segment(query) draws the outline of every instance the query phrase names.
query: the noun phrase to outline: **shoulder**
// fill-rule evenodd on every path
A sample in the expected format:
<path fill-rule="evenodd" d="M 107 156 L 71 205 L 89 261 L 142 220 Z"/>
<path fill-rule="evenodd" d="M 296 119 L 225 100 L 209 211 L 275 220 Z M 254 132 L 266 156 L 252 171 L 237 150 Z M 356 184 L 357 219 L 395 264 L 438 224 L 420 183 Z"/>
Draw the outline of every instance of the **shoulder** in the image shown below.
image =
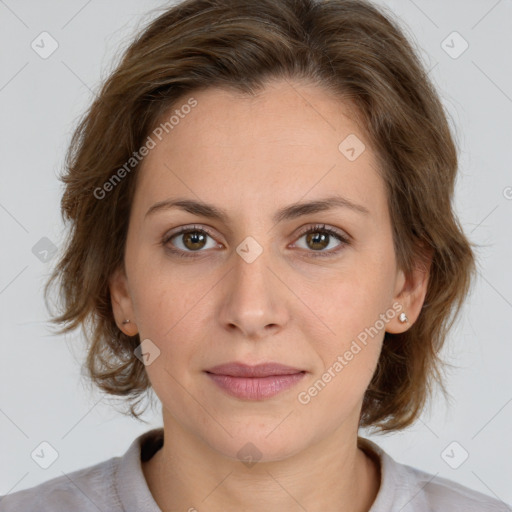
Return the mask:
<path fill-rule="evenodd" d="M 124 454 L 67 474 L 57 477 L 31 488 L 0 496 L 0 512 L 67 512 L 78 509 L 82 512 L 96 512 L 100 510 L 112 512 L 121 512 L 125 510 L 143 510 L 156 512 L 160 510 L 153 498 L 145 480 L 141 465 L 142 461 L 148 460 L 163 444 L 163 428 L 157 428 L 146 432 L 135 438 Z"/>
<path fill-rule="evenodd" d="M 430 474 L 410 466 L 399 464 L 399 474 L 407 475 L 406 480 L 409 484 L 410 491 L 407 495 L 411 501 L 411 506 L 403 511 L 416 511 L 431 510 L 451 512 L 512 512 L 512 510 L 504 502 L 445 478 Z M 415 501 L 419 506 L 414 508 Z"/>
<path fill-rule="evenodd" d="M 114 511 L 118 509 L 114 484 L 114 476 L 119 458 L 115 457 L 99 463 L 52 479 L 30 488 L 19 491 L 0 497 L 0 512 L 27 512 L 37 510 L 41 512 L 56 512 L 73 510 L 90 511 L 104 510 L 105 505 L 108 505 L 108 509 Z"/>
<path fill-rule="evenodd" d="M 381 487 L 370 512 L 385 512 L 397 510 L 404 512 L 512 512 L 512 508 L 500 500 L 466 487 L 451 480 L 428 473 L 414 467 L 399 463 L 377 445 L 367 439 L 361 438 L 360 446 L 366 451 L 370 450 L 379 457 L 381 464 Z"/>

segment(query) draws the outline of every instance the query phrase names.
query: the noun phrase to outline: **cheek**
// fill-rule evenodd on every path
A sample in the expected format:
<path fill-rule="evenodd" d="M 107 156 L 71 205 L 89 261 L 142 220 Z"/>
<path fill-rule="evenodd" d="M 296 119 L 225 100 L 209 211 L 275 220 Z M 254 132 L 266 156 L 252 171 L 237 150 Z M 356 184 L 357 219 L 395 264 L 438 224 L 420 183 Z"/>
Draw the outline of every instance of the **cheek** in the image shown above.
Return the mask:
<path fill-rule="evenodd" d="M 193 373 L 195 368 L 201 366 L 199 356 L 204 353 L 204 347 L 208 340 L 208 334 L 211 330 L 213 294 L 206 294 L 214 285 L 214 280 L 198 278 L 197 273 L 186 272 L 173 269 L 169 264 L 159 267 L 153 263 L 149 271 L 141 272 L 135 281 L 133 286 L 134 306 L 141 341 L 149 338 L 160 350 L 159 359 L 145 369 L 153 385 L 165 381 L 172 385 L 172 379 L 167 372 L 176 377 L 181 382 L 189 378 L 188 372 Z"/>
<path fill-rule="evenodd" d="M 313 329 L 309 330 L 311 336 L 315 339 L 316 349 L 324 368 L 319 371 L 329 383 L 327 387 L 332 391 L 325 392 L 325 398 L 332 393 L 341 392 L 356 395 L 363 394 L 372 376 L 379 358 L 387 322 L 393 318 L 395 311 L 391 308 L 392 286 L 390 275 L 393 260 L 374 258 L 366 260 L 359 254 L 353 264 L 347 265 L 346 270 L 339 272 L 336 279 L 325 280 L 322 287 L 315 285 L 309 290 L 313 308 L 322 322 L 324 335 L 313 334 Z"/>
<path fill-rule="evenodd" d="M 141 335 L 163 341 L 173 334 L 184 322 L 189 324 L 197 320 L 197 315 L 194 314 L 208 285 L 207 279 L 198 278 L 198 272 L 193 270 L 193 266 L 181 266 L 172 263 L 161 247 L 152 247 L 132 254 L 132 259 L 127 261 L 127 271 L 131 271 L 130 278 L 132 299 Z"/>
<path fill-rule="evenodd" d="M 201 297 L 205 294 L 198 291 L 190 290 L 186 293 L 178 288 L 162 286 L 162 282 L 160 282 L 161 289 L 150 288 L 142 290 L 135 306 L 137 314 L 139 331 L 141 337 L 152 339 L 168 357 L 178 357 L 186 350 L 193 350 L 194 346 L 198 341 L 199 334 L 204 331 L 202 326 L 207 315 L 206 309 L 208 305 L 207 301 L 201 301 Z"/>
<path fill-rule="evenodd" d="M 317 314 L 328 332 L 329 346 L 333 339 L 342 340 L 348 340 L 357 336 L 359 332 L 375 324 L 381 314 L 389 308 L 393 289 L 388 269 L 377 262 L 363 263 L 362 258 L 355 264 L 349 265 L 335 275 L 331 274 L 329 279 L 321 280 L 311 285 L 305 292 L 312 310 Z"/>
<path fill-rule="evenodd" d="M 381 351 L 385 328 L 380 315 L 386 312 L 386 295 L 381 288 L 382 284 L 375 277 L 368 274 L 355 272 L 347 276 L 329 284 L 326 295 L 315 295 L 315 303 L 322 321 L 328 328 L 323 330 L 329 334 L 323 336 L 318 334 L 312 326 L 309 330 L 310 340 L 321 362 L 307 383 L 298 391 L 303 393 L 297 397 L 299 403 L 309 409 L 312 416 L 323 416 L 327 407 L 331 412 L 330 422 L 335 425 L 356 408 L 362 399 L 374 373 Z M 301 330 L 307 332 L 308 328 L 303 325 Z"/>

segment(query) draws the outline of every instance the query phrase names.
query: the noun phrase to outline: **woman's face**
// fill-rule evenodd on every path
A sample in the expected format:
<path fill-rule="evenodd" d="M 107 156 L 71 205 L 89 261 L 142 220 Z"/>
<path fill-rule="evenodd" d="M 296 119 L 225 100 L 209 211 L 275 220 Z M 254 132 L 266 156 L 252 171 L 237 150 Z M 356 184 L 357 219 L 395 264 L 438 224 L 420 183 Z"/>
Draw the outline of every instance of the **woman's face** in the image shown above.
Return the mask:
<path fill-rule="evenodd" d="M 172 128 L 153 138 L 156 144 L 144 159 L 131 212 L 125 257 L 125 274 L 116 273 L 111 281 L 114 312 L 121 328 L 130 334 L 139 332 L 147 362 L 146 371 L 163 408 L 165 426 L 199 441 L 228 457 L 279 460 L 333 437 L 347 439 L 356 434 L 363 396 L 376 367 L 385 331 L 400 332 L 409 328 L 397 320 L 401 306 L 413 323 L 422 304 L 425 282 L 412 296 L 402 272 L 397 269 L 384 184 L 366 136 L 347 115 L 343 104 L 319 87 L 277 80 L 255 97 L 213 88 L 187 96 L 164 118 L 164 122 L 178 109 Z M 302 371 L 298 376 L 249 380 L 235 377 L 213 377 L 206 370 L 232 361 L 252 365 L 274 362 Z M 189 206 L 162 207 L 162 203 L 185 200 Z M 306 204 L 334 199 L 338 202 L 314 207 Z M 197 102 L 193 108 L 179 108 L 191 98 Z M 132 320 L 128 326 L 121 326 L 123 317 Z M 177 234 L 182 227 L 191 231 L 187 234 Z M 229 393 L 219 382 L 232 386 Z M 279 382 L 286 387 L 275 393 Z"/>

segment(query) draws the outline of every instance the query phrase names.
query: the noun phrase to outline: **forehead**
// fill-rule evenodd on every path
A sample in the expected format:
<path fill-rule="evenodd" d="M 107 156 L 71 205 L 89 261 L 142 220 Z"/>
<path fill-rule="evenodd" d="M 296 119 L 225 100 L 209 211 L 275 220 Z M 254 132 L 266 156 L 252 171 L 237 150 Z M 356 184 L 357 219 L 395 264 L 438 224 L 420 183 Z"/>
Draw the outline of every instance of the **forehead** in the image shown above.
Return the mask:
<path fill-rule="evenodd" d="M 365 134 L 351 116 L 348 106 L 324 89 L 317 86 L 280 81 L 270 83 L 253 97 L 229 89 L 209 88 L 182 97 L 158 122 L 160 127 L 174 115 L 172 129 L 163 130 L 161 138 L 143 161 L 137 189 L 145 205 L 172 197 L 187 195 L 217 204 L 261 204 L 281 204 L 286 197 L 287 202 L 295 202 L 307 195 L 310 199 L 330 193 L 339 193 L 374 210 L 385 207 L 384 185 L 377 169 L 376 160 Z M 191 109 L 181 107 L 190 103 L 191 97 L 196 105 Z"/>

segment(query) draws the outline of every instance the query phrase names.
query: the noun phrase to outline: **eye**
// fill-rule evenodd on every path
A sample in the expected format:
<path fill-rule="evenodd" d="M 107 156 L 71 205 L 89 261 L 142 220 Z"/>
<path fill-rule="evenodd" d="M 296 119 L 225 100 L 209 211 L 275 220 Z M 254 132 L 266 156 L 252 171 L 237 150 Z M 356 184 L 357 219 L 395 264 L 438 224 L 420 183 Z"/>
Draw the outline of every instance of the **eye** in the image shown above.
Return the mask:
<path fill-rule="evenodd" d="M 162 241 L 162 245 L 166 246 L 170 252 L 186 257 L 193 254 L 190 253 L 202 252 L 202 249 L 208 249 L 217 247 L 219 245 L 213 240 L 213 238 L 209 246 L 207 238 L 212 238 L 212 234 L 207 229 L 194 226 L 186 226 L 176 232 L 166 236 Z M 175 238 L 177 242 L 172 242 Z"/>
<path fill-rule="evenodd" d="M 301 234 L 299 240 L 305 238 L 306 247 L 302 247 L 309 251 L 317 254 L 310 254 L 315 257 L 318 256 L 331 256 L 338 253 L 344 246 L 350 243 L 349 238 L 340 232 L 324 225 L 317 225 L 309 228 Z M 334 250 L 333 247 L 333 243 L 336 239 L 339 243 L 338 245 L 334 244 Z M 323 250 L 330 247 L 329 251 Z"/>

